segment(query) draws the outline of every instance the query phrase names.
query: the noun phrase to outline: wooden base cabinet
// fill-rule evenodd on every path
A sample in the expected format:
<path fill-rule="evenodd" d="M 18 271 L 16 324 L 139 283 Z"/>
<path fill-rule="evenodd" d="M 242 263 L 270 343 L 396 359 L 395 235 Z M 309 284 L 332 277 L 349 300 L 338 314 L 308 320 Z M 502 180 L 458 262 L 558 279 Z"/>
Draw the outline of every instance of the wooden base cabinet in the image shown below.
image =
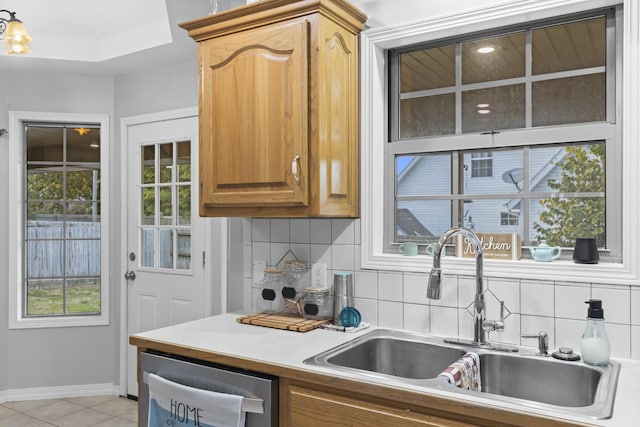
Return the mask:
<path fill-rule="evenodd" d="M 200 68 L 199 132 L 200 186 L 200 215 L 206 216 L 295 217 L 357 217 L 359 213 L 359 130 L 358 119 L 359 49 L 358 36 L 367 17 L 344 0 L 264 0 L 181 25 L 197 43 Z"/>
<path fill-rule="evenodd" d="M 460 427 L 477 425 L 467 422 L 463 423 L 405 409 L 401 409 L 335 393 L 331 393 L 286 382 L 282 382 L 280 386 L 280 400 L 281 404 L 280 413 L 280 427 L 336 427 L 340 426 L 359 427 L 428 427 Z"/>

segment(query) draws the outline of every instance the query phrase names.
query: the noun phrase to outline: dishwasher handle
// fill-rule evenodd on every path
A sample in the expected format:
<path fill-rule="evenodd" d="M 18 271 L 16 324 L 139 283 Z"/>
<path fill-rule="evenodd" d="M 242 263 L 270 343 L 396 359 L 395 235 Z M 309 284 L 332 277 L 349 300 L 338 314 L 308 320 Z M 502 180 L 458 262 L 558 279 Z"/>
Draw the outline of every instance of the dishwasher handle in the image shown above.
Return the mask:
<path fill-rule="evenodd" d="M 249 397 L 243 397 L 242 404 L 242 411 L 249 413 L 264 414 L 264 400 L 259 398 Z M 149 372 L 143 370 L 143 380 L 145 384 L 148 384 Z"/>

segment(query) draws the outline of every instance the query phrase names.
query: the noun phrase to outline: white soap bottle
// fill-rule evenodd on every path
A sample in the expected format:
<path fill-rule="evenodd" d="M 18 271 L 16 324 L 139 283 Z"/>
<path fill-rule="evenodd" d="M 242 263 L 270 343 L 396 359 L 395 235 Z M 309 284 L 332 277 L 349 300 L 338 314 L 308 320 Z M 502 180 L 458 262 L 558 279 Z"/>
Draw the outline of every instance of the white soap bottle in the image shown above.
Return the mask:
<path fill-rule="evenodd" d="M 601 366 L 607 365 L 610 357 L 610 345 L 608 336 L 605 329 L 604 318 L 604 311 L 602 307 L 602 301 L 597 299 L 592 299 L 584 303 L 589 304 L 587 319 L 587 324 L 581 340 L 581 347 L 582 357 L 585 363 L 592 365 Z"/>

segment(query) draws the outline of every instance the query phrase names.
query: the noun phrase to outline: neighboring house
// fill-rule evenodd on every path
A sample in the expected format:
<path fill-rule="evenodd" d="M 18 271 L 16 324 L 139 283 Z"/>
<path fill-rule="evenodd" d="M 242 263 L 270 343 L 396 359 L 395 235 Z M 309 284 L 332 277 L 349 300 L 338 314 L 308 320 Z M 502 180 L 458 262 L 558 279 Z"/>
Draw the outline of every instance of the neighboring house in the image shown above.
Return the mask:
<path fill-rule="evenodd" d="M 462 192 L 470 198 L 464 205 L 464 226 L 482 232 L 509 233 L 517 232 L 523 235 L 522 212 L 522 200 L 516 196 L 523 191 L 523 152 L 519 150 L 497 150 L 490 152 L 484 152 L 465 155 Z M 450 182 L 451 170 L 449 154 L 437 154 L 425 156 L 413 156 L 399 174 L 397 181 L 397 195 L 402 196 L 412 195 L 433 196 L 442 196 L 452 194 Z M 451 202 L 447 200 L 406 200 L 398 202 L 396 209 L 396 224 L 398 240 L 416 240 L 410 236 L 427 235 L 426 240 L 434 240 L 451 226 Z M 561 172 L 556 163 L 563 158 L 566 149 L 557 147 L 543 147 L 530 150 L 530 192 L 549 192 L 554 191 L 547 185 L 550 179 L 559 179 Z M 544 208 L 533 199 L 530 205 L 529 229 L 533 231 L 533 224 L 537 221 Z M 473 195 L 497 195 L 504 194 L 504 198 L 480 199 Z"/>

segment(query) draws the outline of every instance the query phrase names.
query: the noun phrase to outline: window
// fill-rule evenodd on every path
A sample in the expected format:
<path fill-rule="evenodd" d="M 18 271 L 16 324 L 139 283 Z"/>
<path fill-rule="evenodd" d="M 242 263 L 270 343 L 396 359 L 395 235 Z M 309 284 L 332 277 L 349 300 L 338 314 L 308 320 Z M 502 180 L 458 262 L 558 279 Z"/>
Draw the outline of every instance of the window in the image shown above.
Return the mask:
<path fill-rule="evenodd" d="M 519 233 L 525 246 L 538 244 L 542 241 L 571 250 L 577 237 L 596 237 L 605 258 L 619 260 L 620 240 L 607 226 L 607 212 L 617 213 L 608 217 L 619 223 L 620 206 L 608 199 L 607 194 L 616 192 L 620 168 L 606 155 L 619 151 L 620 143 L 616 135 L 615 91 L 607 91 L 607 87 L 615 87 L 616 32 L 606 30 L 615 27 L 615 12 L 609 10 L 522 25 L 518 28 L 492 29 L 489 35 L 472 34 L 389 51 L 390 75 L 388 164 L 395 163 L 396 174 L 388 177 L 394 189 L 395 213 L 387 217 L 397 223 L 386 230 L 402 230 L 397 221 L 409 213 L 428 231 L 422 241 L 430 241 L 429 235 L 439 236 L 451 226 L 463 226 L 480 232 Z M 387 248 L 406 239 L 405 235 L 389 234 Z"/>
<path fill-rule="evenodd" d="M 640 196 L 621 183 L 640 182 L 640 145 L 633 143 L 640 139 L 640 126 L 635 119 L 640 113 L 640 99 L 636 96 L 621 96 L 631 90 L 635 95 L 640 73 L 640 51 L 621 47 L 634 45 L 634 36 L 627 30 L 640 27 L 640 9 L 622 7 L 632 3 L 628 0 L 579 0 L 560 8 L 554 0 L 540 0 L 526 6 L 519 3 L 493 7 L 484 7 L 440 17 L 434 21 L 427 18 L 411 25 L 375 29 L 364 32 L 362 59 L 362 162 L 361 267 L 382 270 L 425 272 L 429 270 L 429 257 L 422 255 L 409 258 L 396 255 L 394 238 L 400 227 L 396 227 L 395 216 L 406 207 L 396 205 L 395 194 L 402 195 L 404 204 L 416 199 L 425 209 L 437 206 L 437 218 L 451 224 L 460 224 L 466 216 L 477 223 L 480 219 L 465 207 L 480 206 L 480 200 L 491 199 L 495 202 L 493 221 L 501 227 L 500 211 L 520 212 L 519 228 L 529 227 L 531 237 L 535 237 L 535 230 L 524 202 L 510 196 L 498 204 L 500 192 L 485 194 L 467 194 L 463 185 L 464 177 L 452 175 L 453 167 L 464 170 L 464 164 L 459 157 L 482 150 L 493 151 L 494 180 L 500 179 L 502 191 L 529 196 L 529 203 L 539 201 L 524 168 L 533 164 L 524 151 L 557 146 L 605 146 L 604 190 L 606 230 L 606 248 L 601 252 L 603 262 L 588 269 L 569 260 L 552 262 L 541 270 L 538 262 L 524 259 L 519 262 L 485 260 L 485 274 L 542 280 L 584 281 L 591 283 L 636 283 L 640 278 L 640 267 L 636 261 L 640 254 L 640 224 L 634 219 L 640 206 Z M 388 73 L 399 67 L 391 52 L 404 53 L 432 48 L 451 53 L 454 64 L 462 43 L 505 35 L 525 31 L 525 71 L 524 78 L 509 78 L 494 87 L 524 84 L 524 128 L 515 125 L 489 126 L 485 130 L 463 131 L 462 69 L 456 69 L 454 88 L 444 75 L 415 91 L 431 91 L 429 96 L 413 96 L 391 104 L 388 99 L 399 99 L 402 87 L 389 87 Z M 605 16 L 606 27 L 605 76 L 604 121 L 584 118 L 598 112 L 591 107 L 572 113 L 571 123 L 561 108 L 556 108 L 558 114 L 534 114 L 534 106 L 543 102 L 534 96 L 534 83 L 542 82 L 538 89 L 565 78 L 579 81 L 580 74 L 598 74 L 592 65 L 570 76 L 566 71 L 533 69 L 528 59 L 535 29 Z M 397 180 L 411 181 L 407 168 L 420 156 L 434 158 L 447 169 L 451 188 L 444 187 L 441 180 L 421 184 L 430 192 L 412 194 L 408 186 L 397 193 Z M 411 103 L 436 104 L 426 115 L 419 109 L 404 110 L 423 118 L 417 128 L 406 127 L 403 121 L 392 122 L 392 117 L 407 118 L 406 114 L 400 115 L 402 104 Z M 497 151 L 523 149 L 522 165 L 498 170 Z M 443 265 L 461 274 L 474 274 L 473 261 L 445 256 Z M 569 194 L 553 194 L 559 202 L 564 195 L 576 199 L 602 198 L 603 192 L 580 191 Z M 576 101 L 556 96 L 556 101 L 564 106 Z M 483 83 L 469 83 L 468 91 L 480 90 Z M 458 157 L 455 161 L 448 162 L 441 160 L 447 156 Z M 566 124 L 549 124 L 544 121 L 561 120 Z M 424 228 L 426 233 L 437 235 L 437 231 Z M 530 184 L 528 194 L 523 190 L 525 182 Z M 514 98 L 517 92 L 499 95 Z M 607 8 L 594 13 L 593 7 Z M 423 161 L 420 167 L 427 167 L 429 162 Z M 543 92 L 553 96 L 553 89 Z M 522 181 L 517 173 L 521 166 Z M 610 48 L 608 40 L 615 40 Z M 484 145 L 476 144 L 484 138 Z M 512 179 L 505 172 L 511 170 Z"/>
<path fill-rule="evenodd" d="M 107 175 L 105 154 L 108 146 L 107 119 L 102 116 L 81 117 L 76 115 L 26 113 L 12 113 L 12 135 L 18 135 L 12 141 L 12 165 L 15 169 L 16 182 L 10 188 L 13 204 L 10 214 L 12 240 L 18 242 L 18 251 L 10 254 L 12 266 L 10 296 L 16 307 L 10 307 L 10 327 L 25 327 L 75 326 L 93 324 L 106 324 L 108 320 L 108 284 L 105 268 L 108 257 L 105 216 Z"/>

